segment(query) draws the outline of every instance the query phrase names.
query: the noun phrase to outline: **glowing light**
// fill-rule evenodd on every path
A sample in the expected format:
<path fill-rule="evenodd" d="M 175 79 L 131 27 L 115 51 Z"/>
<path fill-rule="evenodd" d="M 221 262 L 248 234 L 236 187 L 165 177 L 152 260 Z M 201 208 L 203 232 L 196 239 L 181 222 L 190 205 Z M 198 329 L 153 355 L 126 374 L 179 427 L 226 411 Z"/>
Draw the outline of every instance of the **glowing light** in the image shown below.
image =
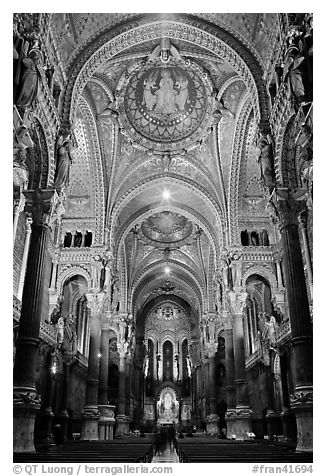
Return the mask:
<path fill-rule="evenodd" d="M 99 358 L 101 358 L 101 354 L 99 352 L 98 357 Z"/>
<path fill-rule="evenodd" d="M 162 195 L 164 199 L 168 199 L 170 198 L 170 194 L 169 190 L 165 189 L 162 194 Z"/>
<path fill-rule="evenodd" d="M 165 274 L 169 274 L 170 272 L 170 268 L 169 267 L 165 267 L 164 270 Z"/>

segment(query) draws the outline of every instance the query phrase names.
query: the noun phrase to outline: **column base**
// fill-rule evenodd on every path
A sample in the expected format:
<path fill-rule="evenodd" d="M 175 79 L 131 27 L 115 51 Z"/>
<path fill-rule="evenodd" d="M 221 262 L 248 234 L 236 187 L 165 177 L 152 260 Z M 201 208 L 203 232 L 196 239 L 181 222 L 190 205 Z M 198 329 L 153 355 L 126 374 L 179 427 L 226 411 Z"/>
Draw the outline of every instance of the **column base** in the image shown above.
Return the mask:
<path fill-rule="evenodd" d="M 103 441 L 104 440 L 113 440 L 113 427 L 115 423 L 114 412 L 115 406 L 111 405 L 99 405 L 98 407 L 100 414 L 99 420 L 98 422 L 99 440 Z"/>
<path fill-rule="evenodd" d="M 13 422 L 13 452 L 35 452 L 34 439 L 35 416 L 40 409 L 41 398 L 36 392 L 30 391 L 14 391 Z"/>
<path fill-rule="evenodd" d="M 278 430 L 279 425 L 278 424 L 280 420 L 279 419 L 279 415 L 272 410 L 268 410 L 266 416 L 267 427 L 268 437 L 269 440 L 272 441 L 274 440 L 274 435 L 276 435 L 279 433 Z"/>
<path fill-rule="evenodd" d="M 218 435 L 220 434 L 218 425 L 219 421 L 219 418 L 217 414 L 211 414 L 206 417 L 206 430 L 208 434 L 214 435 Z"/>
<path fill-rule="evenodd" d="M 242 407 L 234 409 L 231 409 L 226 412 L 227 432 L 227 438 L 234 439 L 234 435 L 236 440 L 249 440 L 253 438 L 248 434 L 252 433 L 252 427 L 251 423 L 252 411 L 247 407 Z"/>
<path fill-rule="evenodd" d="M 284 437 L 286 442 L 292 442 L 290 443 L 296 442 L 297 438 L 297 430 L 295 414 L 294 413 L 290 408 L 287 407 L 282 409 L 281 416 L 282 424 Z"/>
<path fill-rule="evenodd" d="M 291 395 L 291 408 L 294 412 L 296 417 L 297 429 L 297 443 L 296 452 L 313 452 L 313 406 L 312 402 L 313 398 L 312 387 L 311 389 L 302 391 L 298 391 L 293 395 Z"/>
<path fill-rule="evenodd" d="M 129 433 L 129 417 L 125 415 L 117 415 L 116 420 L 117 424 L 115 436 L 117 437 L 121 437 Z"/>
<path fill-rule="evenodd" d="M 53 442 L 53 438 L 51 432 L 54 415 L 50 407 L 43 409 L 41 408 L 40 412 L 36 415 L 35 424 L 35 428 L 34 435 L 37 445 L 44 446 L 48 446 Z"/>
<path fill-rule="evenodd" d="M 98 421 L 100 416 L 100 413 L 97 405 L 88 405 L 90 406 L 85 406 L 83 412 L 82 410 L 83 422 L 82 429 L 81 440 L 91 440 L 95 441 L 99 439 Z"/>

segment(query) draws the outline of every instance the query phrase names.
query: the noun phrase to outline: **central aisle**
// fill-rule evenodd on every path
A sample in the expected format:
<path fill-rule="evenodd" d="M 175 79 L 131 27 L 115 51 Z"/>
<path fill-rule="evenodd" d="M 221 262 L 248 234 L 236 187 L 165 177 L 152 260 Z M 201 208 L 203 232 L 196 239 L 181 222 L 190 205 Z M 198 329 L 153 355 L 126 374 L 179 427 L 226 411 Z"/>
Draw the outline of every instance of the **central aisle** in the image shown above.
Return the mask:
<path fill-rule="evenodd" d="M 179 463 L 179 458 L 177 454 L 172 441 L 170 442 L 166 442 L 166 444 L 162 447 L 164 448 L 160 448 L 152 460 L 152 463 Z"/>

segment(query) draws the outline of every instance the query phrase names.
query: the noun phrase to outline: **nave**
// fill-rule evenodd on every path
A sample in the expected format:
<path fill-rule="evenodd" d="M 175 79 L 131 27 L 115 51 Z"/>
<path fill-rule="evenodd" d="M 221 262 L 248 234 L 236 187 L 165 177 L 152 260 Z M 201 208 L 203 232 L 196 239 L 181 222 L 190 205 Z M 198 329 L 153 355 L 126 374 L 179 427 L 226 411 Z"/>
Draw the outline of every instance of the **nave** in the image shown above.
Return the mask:
<path fill-rule="evenodd" d="M 15 457 L 66 459 L 111 458 L 122 461 L 153 458 L 154 435 L 165 427 L 175 428 L 177 434 L 197 436 L 180 438 L 176 450 L 182 461 L 213 459 L 259 458 L 310 457 L 313 447 L 313 82 L 313 17 L 312 13 L 17 13 L 13 14 L 13 320 L 14 354 L 13 377 L 13 436 Z M 175 451 L 155 454 L 156 458 L 175 458 Z M 52 446 L 59 435 L 63 447 Z M 277 439 L 289 446 L 274 446 Z"/>
<path fill-rule="evenodd" d="M 295 453 L 295 445 L 277 444 L 264 441 L 254 441 L 240 442 L 221 440 L 210 437 L 200 437 L 176 439 L 175 442 L 166 440 L 158 447 L 152 436 L 147 436 L 141 442 L 142 438 L 124 438 L 110 442 L 68 442 L 61 446 L 54 445 L 47 449 L 39 449 L 34 453 L 14 453 L 14 463 L 45 463 L 49 462 L 60 463 L 83 463 L 87 462 L 98 463 L 184 463 L 262 463 L 291 463 L 295 464 L 312 463 L 312 453 Z"/>

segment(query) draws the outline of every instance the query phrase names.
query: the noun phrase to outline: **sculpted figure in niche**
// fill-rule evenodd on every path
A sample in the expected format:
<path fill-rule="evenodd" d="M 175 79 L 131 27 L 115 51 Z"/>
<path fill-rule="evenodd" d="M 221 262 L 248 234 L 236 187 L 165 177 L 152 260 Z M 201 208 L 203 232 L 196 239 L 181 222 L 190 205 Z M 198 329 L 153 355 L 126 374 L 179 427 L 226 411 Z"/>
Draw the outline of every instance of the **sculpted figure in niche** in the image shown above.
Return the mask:
<path fill-rule="evenodd" d="M 68 137 L 64 138 L 61 134 L 58 139 L 57 146 L 57 165 L 55 177 L 54 188 L 57 190 L 67 186 L 69 182 L 69 176 L 70 166 L 72 162 L 71 150 L 72 148 L 72 140 Z"/>
<path fill-rule="evenodd" d="M 19 84 L 19 93 L 16 102 L 16 106 L 24 110 L 28 107 L 32 106 L 37 97 L 39 83 L 41 75 L 40 65 L 43 61 L 43 56 L 41 52 L 38 48 L 32 48 L 26 57 L 22 58 L 22 63 L 24 67 L 24 71 L 21 80 Z"/>
<path fill-rule="evenodd" d="M 298 48 L 294 46 L 290 46 L 285 54 L 285 61 L 283 73 L 284 77 L 284 80 L 287 84 L 290 92 L 292 93 L 299 103 L 305 102 L 305 89 L 303 79 L 303 72 L 302 68 L 305 57 L 300 53 Z"/>
<path fill-rule="evenodd" d="M 33 148 L 34 144 L 27 128 L 25 125 L 20 125 L 14 132 L 14 139 L 13 150 L 14 164 L 23 165 L 26 158 L 26 152 L 28 148 Z"/>
<path fill-rule="evenodd" d="M 113 286 L 112 299 L 112 303 L 111 307 L 112 311 L 113 312 L 117 311 L 119 306 L 120 300 L 120 290 L 119 279 L 120 278 L 116 277 L 114 282 L 112 286 Z"/>
<path fill-rule="evenodd" d="M 269 188 L 273 187 L 275 184 L 274 170 L 273 149 L 273 140 L 270 134 L 262 132 L 258 140 L 258 145 L 259 151 L 258 161 L 260 165 L 261 170 L 261 174 L 264 184 Z"/>
<path fill-rule="evenodd" d="M 215 342 L 215 321 L 212 319 L 210 319 L 208 323 L 208 328 L 209 342 L 211 343 Z"/>

